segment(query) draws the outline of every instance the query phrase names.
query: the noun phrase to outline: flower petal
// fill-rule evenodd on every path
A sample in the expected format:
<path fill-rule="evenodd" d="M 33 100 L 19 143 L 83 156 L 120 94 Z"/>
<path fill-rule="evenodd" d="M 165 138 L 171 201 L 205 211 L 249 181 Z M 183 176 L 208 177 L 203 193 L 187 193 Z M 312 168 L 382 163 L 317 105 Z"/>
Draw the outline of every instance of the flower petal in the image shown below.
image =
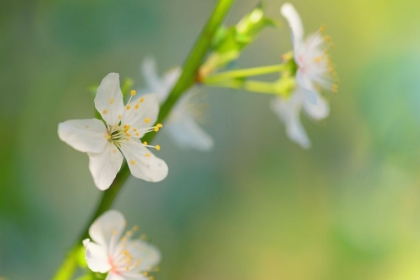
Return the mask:
<path fill-rule="evenodd" d="M 168 167 L 165 161 L 161 159 L 156 157 L 136 139 L 132 139 L 129 141 L 121 143 L 121 150 L 124 155 L 126 159 L 131 172 L 134 177 L 142 179 L 148 181 L 153 182 L 157 182 L 165 179 L 168 173 Z"/>
<path fill-rule="evenodd" d="M 97 92 L 94 102 L 96 108 L 103 118 L 109 125 L 114 126 L 120 122 L 119 116 L 122 116 L 124 109 L 123 96 L 120 87 L 119 74 L 115 73 L 110 73 L 102 80 Z"/>
<path fill-rule="evenodd" d="M 149 57 L 145 59 L 144 60 L 141 66 L 141 71 L 145 79 L 145 81 L 148 87 L 150 92 L 158 94 L 160 102 L 167 98 L 166 97 L 169 92 L 169 90 L 164 83 L 157 74 L 155 58 Z"/>
<path fill-rule="evenodd" d="M 94 223 L 90 226 L 89 230 L 89 234 L 92 239 L 97 243 L 103 247 L 108 251 L 112 250 L 111 246 L 112 247 L 118 242 L 125 227 L 126 222 L 124 217 L 119 211 L 113 210 L 109 210 L 96 219 Z"/>
<path fill-rule="evenodd" d="M 109 188 L 116 176 L 121 167 L 123 161 L 123 157 L 121 153 L 115 145 L 109 142 L 107 142 L 104 150 L 100 153 L 88 153 L 90 160 L 89 165 L 89 169 L 93 177 L 96 186 L 101 190 L 105 190 Z"/>
<path fill-rule="evenodd" d="M 280 10 L 282 15 L 286 18 L 292 30 L 294 35 L 293 36 L 295 41 L 299 43 L 303 41 L 304 31 L 303 25 L 300 17 L 298 13 L 292 4 L 288 3 L 286 3 L 282 5 L 281 10 Z"/>
<path fill-rule="evenodd" d="M 212 138 L 189 116 L 186 115 L 169 123 L 165 127 L 167 131 L 169 131 L 171 136 L 178 144 L 180 146 L 184 148 L 193 148 L 198 150 L 207 151 L 213 147 L 214 143 Z"/>
<path fill-rule="evenodd" d="M 134 271 L 150 271 L 160 262 L 161 258 L 161 254 L 159 250 L 154 246 L 148 243 L 141 240 L 133 240 L 127 244 L 127 247 L 134 248 L 131 252 L 134 260 L 140 259 L 141 261 L 138 267 L 132 270 Z"/>
<path fill-rule="evenodd" d="M 128 109 L 125 110 L 125 114 L 122 123 L 125 124 L 130 125 L 130 127 L 135 128 L 139 131 L 140 135 L 137 136 L 141 138 L 145 134 L 141 132 L 141 131 L 151 127 L 157 120 L 159 112 L 159 102 L 157 94 L 148 94 L 143 96 L 139 99 L 135 101 L 130 102 Z"/>
<path fill-rule="evenodd" d="M 294 94 L 287 100 L 283 100 L 279 98 L 272 99 L 271 106 L 272 110 L 274 111 L 279 118 L 286 126 L 286 132 L 289 138 L 293 141 L 298 144 L 305 149 L 310 147 L 311 143 L 301 123 L 300 118 L 301 101 L 299 95 Z"/>
<path fill-rule="evenodd" d="M 111 266 L 108 260 L 108 255 L 106 249 L 104 247 L 92 242 L 87 242 L 86 247 L 85 258 L 88 266 L 92 271 L 96 272 L 105 273 L 111 269 Z"/>
<path fill-rule="evenodd" d="M 315 97 L 315 102 L 312 102 L 307 99 L 303 99 L 303 105 L 305 113 L 310 117 L 316 120 L 318 120 L 326 118 L 329 114 L 329 106 L 326 100 L 318 93 L 314 91 Z"/>
<path fill-rule="evenodd" d="M 112 272 L 109 272 L 105 280 L 128 280 L 128 278 L 127 278 L 122 275 L 117 274 Z"/>
<path fill-rule="evenodd" d="M 58 131 L 59 138 L 66 143 L 75 149 L 82 152 L 92 152 L 99 153 L 103 151 L 105 146 L 107 142 L 107 131 L 105 126 L 103 122 L 97 119 L 83 119 L 81 120 L 69 120 L 59 124 Z"/>

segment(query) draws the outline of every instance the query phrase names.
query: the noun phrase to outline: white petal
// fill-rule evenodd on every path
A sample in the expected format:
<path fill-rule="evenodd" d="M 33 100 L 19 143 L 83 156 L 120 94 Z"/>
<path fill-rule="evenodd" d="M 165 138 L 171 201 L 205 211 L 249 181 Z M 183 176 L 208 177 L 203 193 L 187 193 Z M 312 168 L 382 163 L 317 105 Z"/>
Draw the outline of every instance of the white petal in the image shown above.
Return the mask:
<path fill-rule="evenodd" d="M 141 240 L 135 240 L 126 245 L 129 248 L 133 248 L 131 252 L 134 259 L 141 259 L 141 264 L 133 271 L 151 271 L 153 267 L 154 267 L 160 262 L 161 258 L 161 253 L 156 247 Z"/>
<path fill-rule="evenodd" d="M 213 140 L 190 116 L 184 116 L 173 121 L 168 123 L 165 128 L 170 134 L 173 139 L 177 142 L 179 146 L 186 148 L 193 148 L 198 150 L 207 151 L 211 149 L 214 145 Z"/>
<path fill-rule="evenodd" d="M 306 99 L 304 99 L 303 104 L 304 109 L 306 114 L 312 118 L 316 120 L 318 120 L 326 118 L 329 114 L 329 106 L 326 100 L 318 93 L 314 91 L 315 97 L 315 102 L 311 102 L 310 100 Z"/>
<path fill-rule="evenodd" d="M 287 19 L 290 26 L 293 32 L 294 36 L 293 36 L 295 41 L 299 43 L 303 41 L 304 31 L 301 19 L 298 13 L 292 4 L 288 3 L 286 3 L 282 5 L 281 10 L 281 14 Z"/>
<path fill-rule="evenodd" d="M 109 125 L 113 126 L 119 123 L 119 116 L 122 116 L 124 109 L 123 96 L 120 87 L 119 74 L 115 73 L 109 73 L 103 80 L 98 88 L 96 96 L 94 102 L 96 108 L 103 118 Z"/>
<path fill-rule="evenodd" d="M 112 272 L 109 272 L 105 280 L 127 280 L 129 279 L 123 276 L 124 275 L 119 275 Z"/>
<path fill-rule="evenodd" d="M 92 271 L 97 272 L 104 273 L 110 270 L 111 266 L 108 260 L 108 255 L 106 249 L 104 247 L 92 242 L 89 242 L 86 247 L 85 258 L 88 266 Z"/>
<path fill-rule="evenodd" d="M 161 101 L 165 100 L 169 91 L 169 90 L 165 84 L 160 78 L 157 73 L 156 67 L 156 63 L 154 59 L 154 58 L 149 57 L 145 59 L 144 60 L 141 66 L 141 71 L 144 77 L 149 89 L 149 92 L 158 94 L 159 98 L 160 102 Z"/>
<path fill-rule="evenodd" d="M 125 157 L 128 165 L 133 176 L 147 181 L 153 182 L 157 182 L 162 180 L 167 177 L 168 172 L 168 168 L 167 164 L 163 160 L 156 157 L 137 140 L 139 139 L 132 139 L 129 141 L 121 143 L 121 150 Z"/>
<path fill-rule="evenodd" d="M 66 143 L 75 149 L 82 152 L 94 152 L 98 153 L 103 151 L 105 146 L 107 142 L 107 131 L 105 126 L 103 122 L 97 119 L 83 119 L 81 120 L 69 120 L 59 124 L 58 131 L 59 138 Z"/>
<path fill-rule="evenodd" d="M 89 164 L 89 169 L 93 177 L 96 186 L 101 190 L 105 190 L 109 188 L 116 176 L 121 167 L 123 161 L 123 157 L 121 153 L 113 143 L 107 142 L 104 150 L 100 153 L 88 153 L 90 159 Z"/>
<path fill-rule="evenodd" d="M 309 148 L 311 144 L 309 139 L 300 121 L 300 117 L 301 101 L 298 95 L 294 94 L 287 100 L 282 100 L 278 98 L 273 99 L 271 103 L 271 107 L 281 121 L 285 123 L 286 127 L 286 132 L 289 138 L 296 143 L 298 143 L 301 147 L 305 148 Z"/>
<path fill-rule="evenodd" d="M 115 210 L 109 210 L 96 219 L 94 223 L 90 226 L 89 230 L 89 234 L 92 239 L 97 243 L 108 250 L 113 249 L 109 247 L 112 246 L 118 242 L 125 227 L 126 222 L 124 216 L 119 212 Z"/>
<path fill-rule="evenodd" d="M 154 125 L 157 120 L 159 112 L 159 102 L 157 94 L 148 94 L 143 96 L 139 99 L 135 101 L 130 102 L 129 106 L 129 110 L 126 109 L 122 122 L 123 126 L 125 124 L 129 125 L 133 128 L 135 128 L 140 131 L 143 129 L 149 128 Z M 140 133 L 142 134 L 138 137 L 142 137 L 144 133 Z M 143 102 L 139 103 L 140 100 L 143 100 Z M 138 109 L 135 105 L 139 105 Z M 148 119 L 147 122 L 144 120 Z"/>
<path fill-rule="evenodd" d="M 121 271 L 121 277 L 124 277 L 122 278 L 109 278 L 112 280 L 145 280 L 149 280 L 150 278 L 146 276 L 145 276 L 141 273 L 135 273 L 131 272 Z M 109 280 L 108 278 L 105 280 Z"/>
<path fill-rule="evenodd" d="M 168 95 L 170 91 L 178 80 L 182 73 L 182 69 L 179 67 L 177 67 L 167 72 L 164 76 L 164 80 L 166 87 L 167 91 L 166 95 Z"/>

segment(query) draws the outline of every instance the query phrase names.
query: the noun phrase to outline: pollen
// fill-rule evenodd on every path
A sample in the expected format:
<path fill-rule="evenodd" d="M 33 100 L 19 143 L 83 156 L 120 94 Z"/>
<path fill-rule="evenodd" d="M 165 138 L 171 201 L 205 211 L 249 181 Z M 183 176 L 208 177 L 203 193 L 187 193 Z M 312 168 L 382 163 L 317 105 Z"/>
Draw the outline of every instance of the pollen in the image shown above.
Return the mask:
<path fill-rule="evenodd" d="M 146 157 L 150 158 L 151 156 L 151 154 L 147 153 L 146 152 L 145 157 Z"/>
<path fill-rule="evenodd" d="M 102 112 L 104 115 L 108 113 L 108 111 L 107 110 L 103 110 Z"/>
<path fill-rule="evenodd" d="M 110 104 L 113 104 L 115 101 L 112 97 L 110 100 Z"/>
<path fill-rule="evenodd" d="M 135 90 L 131 90 L 130 94 L 132 95 L 130 96 L 135 96 L 136 95 L 136 91 Z"/>
<path fill-rule="evenodd" d="M 136 132 L 136 136 L 140 136 L 140 133 Z"/>
<path fill-rule="evenodd" d="M 130 110 L 131 108 L 130 104 L 129 106 L 128 104 L 126 107 L 127 110 Z"/>
<path fill-rule="evenodd" d="M 143 272 L 143 274 L 146 278 L 148 276 L 148 272 Z"/>
<path fill-rule="evenodd" d="M 106 132 L 105 138 L 107 139 L 111 139 L 111 136 L 107 133 Z"/>
<path fill-rule="evenodd" d="M 157 132 L 159 131 L 159 127 L 155 126 L 157 127 L 154 127 L 154 131 Z"/>
<path fill-rule="evenodd" d="M 142 96 L 139 101 L 141 103 L 145 102 L 144 101 L 144 98 Z"/>
<path fill-rule="evenodd" d="M 322 56 L 317 56 L 319 57 L 315 57 L 314 60 L 315 63 L 319 63 L 323 61 L 324 59 L 324 57 Z"/>
<path fill-rule="evenodd" d="M 159 122 L 156 126 L 159 128 L 162 128 L 164 126 L 160 123 Z"/>
<path fill-rule="evenodd" d="M 130 160 L 130 164 L 133 165 L 137 164 L 136 163 L 134 160 Z"/>
<path fill-rule="evenodd" d="M 118 119 L 121 120 L 122 119 L 122 115 L 118 115 Z"/>
<path fill-rule="evenodd" d="M 145 140 L 145 142 L 143 142 L 143 145 L 147 145 L 148 144 Z"/>
<path fill-rule="evenodd" d="M 321 33 L 325 32 L 325 31 L 327 27 L 324 23 L 320 28 L 319 30 Z"/>
<path fill-rule="evenodd" d="M 150 122 L 150 118 L 145 118 L 144 121 L 145 123 L 149 123 Z"/>
<path fill-rule="evenodd" d="M 155 149 L 159 151 L 161 149 L 160 145 L 156 145 L 155 148 Z"/>
<path fill-rule="evenodd" d="M 335 94 L 338 90 L 338 85 L 336 84 L 335 83 L 332 87 L 332 90 Z"/>
<path fill-rule="evenodd" d="M 139 106 L 141 105 L 137 104 L 135 105 L 135 109 L 139 109 Z"/>
<path fill-rule="evenodd" d="M 115 235 L 117 234 L 117 231 L 115 230 L 113 230 L 112 234 Z"/>

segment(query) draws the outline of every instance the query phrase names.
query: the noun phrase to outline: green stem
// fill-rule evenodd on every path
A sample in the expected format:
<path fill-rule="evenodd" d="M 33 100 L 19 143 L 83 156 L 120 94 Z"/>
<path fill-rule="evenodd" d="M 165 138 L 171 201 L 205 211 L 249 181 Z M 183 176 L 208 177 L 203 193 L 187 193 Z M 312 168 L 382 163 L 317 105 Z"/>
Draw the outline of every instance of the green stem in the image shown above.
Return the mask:
<path fill-rule="evenodd" d="M 277 84 L 273 83 L 264 82 L 251 80 L 245 80 L 237 79 L 235 80 L 229 80 L 222 83 L 214 84 L 207 84 L 205 85 L 216 87 L 228 88 L 233 89 L 240 89 L 248 91 L 266 94 L 274 95 L 278 95 L 282 93 L 282 89 Z"/>
<path fill-rule="evenodd" d="M 269 66 L 259 67 L 244 69 L 229 71 L 224 72 L 212 75 L 209 76 L 204 78 L 202 82 L 204 84 L 214 84 L 225 81 L 226 80 L 236 78 L 243 78 L 253 76 L 263 75 L 278 72 L 285 69 L 287 65 L 281 64 L 279 65 L 273 65 Z"/>
<path fill-rule="evenodd" d="M 202 63 L 203 59 L 210 48 L 213 37 L 226 15 L 235 0 L 219 0 L 210 18 L 201 33 L 194 47 L 183 66 L 183 73 L 171 91 L 166 101 L 162 104 L 157 122 L 162 124 L 169 114 L 171 110 L 181 95 L 195 83 L 198 70 Z M 128 167 L 125 163 L 116 177 L 110 188 L 102 193 L 101 199 L 94 213 L 85 227 L 82 234 L 77 240 L 72 249 L 60 267 L 53 279 L 56 280 L 70 280 L 72 277 L 77 267 L 77 253 L 82 243 L 82 240 L 88 237 L 88 229 L 94 220 L 110 208 L 130 174 Z M 156 133 L 149 133 L 144 136 L 142 141 L 151 142 Z"/>

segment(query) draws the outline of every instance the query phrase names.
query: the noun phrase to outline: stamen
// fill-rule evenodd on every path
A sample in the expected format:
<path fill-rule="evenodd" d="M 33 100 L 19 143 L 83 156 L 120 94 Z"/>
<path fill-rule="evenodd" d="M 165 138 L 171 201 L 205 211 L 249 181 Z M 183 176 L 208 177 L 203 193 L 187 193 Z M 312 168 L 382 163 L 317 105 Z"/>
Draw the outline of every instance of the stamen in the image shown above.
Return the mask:
<path fill-rule="evenodd" d="M 146 157 L 150 158 L 151 156 L 151 154 L 147 153 L 146 152 L 145 157 Z"/>
<path fill-rule="evenodd" d="M 136 91 L 135 90 L 131 90 L 130 94 L 132 95 L 130 96 L 135 96 L 136 95 Z"/>
<path fill-rule="evenodd" d="M 128 104 L 126 107 L 127 110 L 130 110 L 131 108 L 130 104 L 129 106 Z"/>
<path fill-rule="evenodd" d="M 143 103 L 144 102 L 144 98 L 142 96 L 139 100 L 139 103 Z"/>
<path fill-rule="evenodd" d="M 150 118 L 145 118 L 144 121 L 145 123 L 149 123 L 150 122 Z"/>
<path fill-rule="evenodd" d="M 110 104 L 113 104 L 115 101 L 112 97 L 110 100 Z"/>
<path fill-rule="evenodd" d="M 103 110 L 102 112 L 105 116 L 108 112 L 107 110 Z"/>
<path fill-rule="evenodd" d="M 133 166 L 134 165 L 137 163 L 133 160 L 130 160 L 130 162 Z"/>
<path fill-rule="evenodd" d="M 155 149 L 159 151 L 161 149 L 159 145 L 157 145 L 156 144 Z"/>

